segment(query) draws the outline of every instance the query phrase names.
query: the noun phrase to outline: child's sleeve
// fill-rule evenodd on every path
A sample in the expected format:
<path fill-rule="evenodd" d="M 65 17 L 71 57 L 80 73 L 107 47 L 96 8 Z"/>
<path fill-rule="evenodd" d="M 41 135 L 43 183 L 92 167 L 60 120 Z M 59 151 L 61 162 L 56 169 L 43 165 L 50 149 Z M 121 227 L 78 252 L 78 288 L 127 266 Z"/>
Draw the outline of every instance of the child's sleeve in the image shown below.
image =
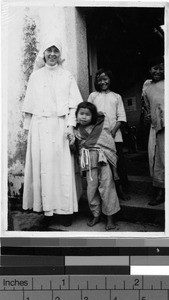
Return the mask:
<path fill-rule="evenodd" d="M 91 103 L 93 103 L 93 94 L 92 92 L 89 96 L 87 101 Z"/>
<path fill-rule="evenodd" d="M 117 121 L 122 122 L 126 122 L 126 115 L 123 102 L 121 97 L 122 96 L 118 95 L 117 108 L 117 120 L 115 121 L 119 122 Z"/>
<path fill-rule="evenodd" d="M 152 83 L 148 80 L 143 84 L 142 95 L 142 99 L 141 97 L 142 104 L 141 102 L 142 106 L 142 110 L 141 115 L 142 113 L 142 118 L 144 125 L 150 124 L 151 123 L 151 119 L 150 106 L 149 100 L 147 96 L 146 91 L 147 87 Z"/>

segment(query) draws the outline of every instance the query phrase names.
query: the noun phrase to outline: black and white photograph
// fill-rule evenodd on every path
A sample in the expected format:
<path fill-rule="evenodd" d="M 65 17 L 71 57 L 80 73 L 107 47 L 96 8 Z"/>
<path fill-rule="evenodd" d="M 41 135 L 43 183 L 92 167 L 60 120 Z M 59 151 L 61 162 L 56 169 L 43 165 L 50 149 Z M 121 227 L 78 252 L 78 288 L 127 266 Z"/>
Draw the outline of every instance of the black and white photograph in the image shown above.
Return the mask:
<path fill-rule="evenodd" d="M 167 212 L 165 182 L 166 163 L 165 150 L 165 104 L 166 90 L 165 81 L 167 54 L 167 19 L 168 5 L 160 2 L 151 2 L 77 1 L 28 1 L 9 1 L 2 1 L 2 48 L 2 117 L 2 205 L 1 213 L 2 225 L 2 235 L 7 236 L 66 236 L 97 236 L 106 237 L 165 236 L 167 231 Z"/>

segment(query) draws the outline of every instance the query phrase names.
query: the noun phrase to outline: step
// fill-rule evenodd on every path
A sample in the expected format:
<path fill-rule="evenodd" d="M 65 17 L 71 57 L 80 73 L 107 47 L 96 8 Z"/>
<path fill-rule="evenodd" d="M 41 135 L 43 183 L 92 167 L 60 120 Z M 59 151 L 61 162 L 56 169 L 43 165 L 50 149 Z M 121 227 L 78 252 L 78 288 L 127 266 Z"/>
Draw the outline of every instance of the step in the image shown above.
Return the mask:
<path fill-rule="evenodd" d="M 129 187 L 130 193 L 142 194 L 151 195 L 152 193 L 152 181 L 150 177 L 148 176 L 143 176 L 129 175 L 128 177 L 129 183 Z"/>
<path fill-rule="evenodd" d="M 134 193 L 130 193 L 130 199 L 131 200 L 127 201 L 120 200 L 121 211 L 119 215 L 120 219 L 131 220 L 133 221 L 131 222 L 141 222 L 145 223 L 158 224 L 164 226 L 165 222 L 165 210 L 164 203 L 162 203 L 156 206 L 151 206 L 148 204 L 150 201 L 151 197 L 148 195 L 143 195 Z"/>
<path fill-rule="evenodd" d="M 148 195 L 143 194 L 131 193 L 130 196 L 130 200 L 126 201 L 119 199 L 120 203 L 121 210 L 118 214 L 118 219 L 120 220 L 124 220 L 132 222 L 139 222 L 144 223 L 157 224 L 163 226 L 164 226 L 165 222 L 165 212 L 164 205 L 163 203 L 156 206 L 152 206 L 148 205 L 148 202 L 150 202 L 150 196 Z M 82 197 L 79 202 L 79 211 L 89 211 L 87 197 L 85 189 L 82 196 Z"/>

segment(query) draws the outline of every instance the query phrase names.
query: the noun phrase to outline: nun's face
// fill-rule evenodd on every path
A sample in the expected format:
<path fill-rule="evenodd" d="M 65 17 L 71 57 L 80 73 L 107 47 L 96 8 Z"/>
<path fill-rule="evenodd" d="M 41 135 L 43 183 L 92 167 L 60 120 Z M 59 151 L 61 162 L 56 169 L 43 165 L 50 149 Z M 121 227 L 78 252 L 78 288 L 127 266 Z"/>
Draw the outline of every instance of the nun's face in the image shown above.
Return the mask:
<path fill-rule="evenodd" d="M 60 51 L 54 46 L 50 46 L 52 47 L 47 48 L 44 53 L 46 64 L 48 64 L 50 66 L 55 66 L 59 61 L 60 55 Z"/>

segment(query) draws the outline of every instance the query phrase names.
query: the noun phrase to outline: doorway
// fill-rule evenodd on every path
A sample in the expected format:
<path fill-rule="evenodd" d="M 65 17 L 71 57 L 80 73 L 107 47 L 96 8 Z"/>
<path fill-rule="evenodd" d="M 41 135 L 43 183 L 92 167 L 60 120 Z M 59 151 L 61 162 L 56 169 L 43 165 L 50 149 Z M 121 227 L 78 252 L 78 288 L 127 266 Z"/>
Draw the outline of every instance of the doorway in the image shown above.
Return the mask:
<path fill-rule="evenodd" d="M 86 17 L 89 60 L 89 71 L 91 75 L 97 69 L 102 67 L 111 70 L 115 75 L 116 80 L 114 84 L 114 88 L 118 93 L 122 94 L 136 81 L 143 81 L 147 75 L 147 63 L 150 58 L 164 54 L 164 33 L 161 27 L 164 23 L 164 8 L 148 8 L 142 7 L 136 8 L 132 7 L 91 7 L 89 8 L 83 8 Z"/>
<path fill-rule="evenodd" d="M 148 77 L 148 60 L 157 56 L 164 55 L 164 32 L 161 26 L 164 25 L 164 8 L 134 7 L 85 7 L 79 8 L 85 17 L 86 21 L 88 52 L 89 80 L 89 90 L 90 92 L 94 91 L 94 77 L 96 72 L 99 68 L 103 68 L 111 70 L 114 76 L 114 92 L 118 93 L 122 96 L 129 126 L 136 126 L 137 135 L 140 147 L 147 149 L 147 143 L 149 132 L 149 128 L 144 128 L 140 122 L 141 118 L 142 105 L 141 100 L 142 87 L 144 82 Z"/>

